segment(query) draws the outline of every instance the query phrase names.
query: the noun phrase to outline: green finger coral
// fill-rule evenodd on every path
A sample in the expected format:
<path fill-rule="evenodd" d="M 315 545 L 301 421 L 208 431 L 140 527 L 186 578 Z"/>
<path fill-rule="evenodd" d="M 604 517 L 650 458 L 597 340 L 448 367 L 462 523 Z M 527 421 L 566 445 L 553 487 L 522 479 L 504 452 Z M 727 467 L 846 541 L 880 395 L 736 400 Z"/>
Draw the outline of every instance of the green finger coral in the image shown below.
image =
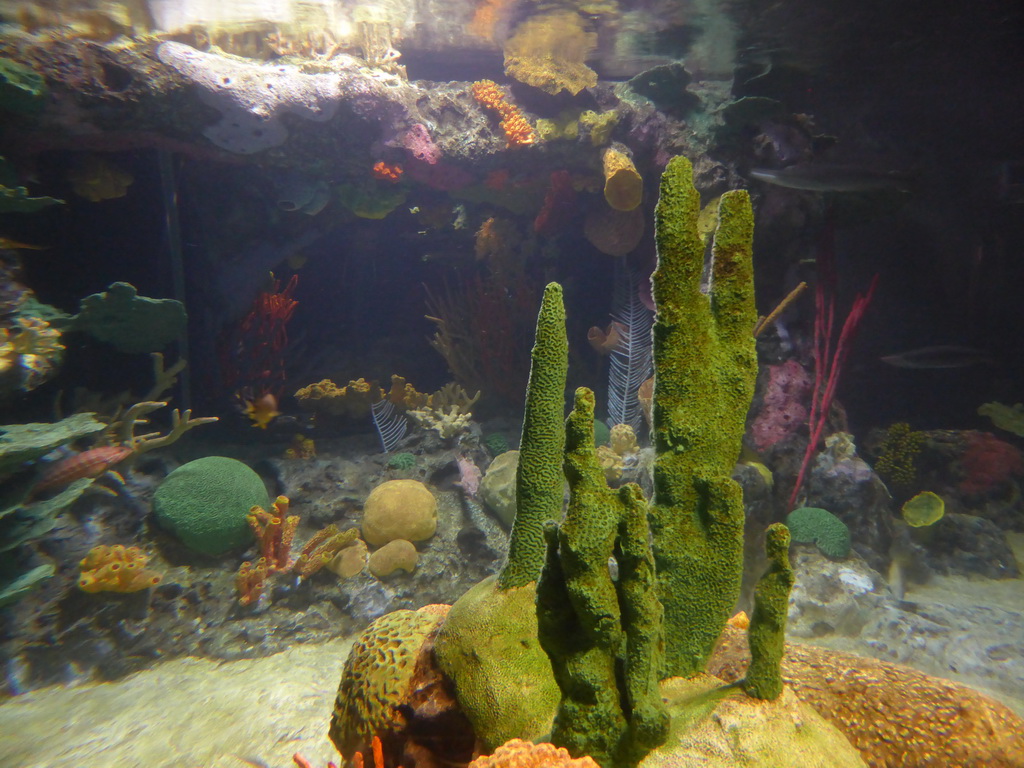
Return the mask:
<path fill-rule="evenodd" d="M 548 528 L 548 558 L 536 592 L 540 641 L 550 657 L 562 695 L 552 734 L 553 742 L 568 748 L 571 754 L 587 754 L 603 765 L 633 765 L 666 739 L 669 722 L 657 684 L 662 652 L 662 607 L 655 594 L 654 565 L 649 545 L 647 506 L 639 487 L 632 483 L 614 491 L 607 486 L 593 443 L 594 395 L 589 389 L 576 391 L 574 410 L 567 421 L 565 471 L 570 487 L 570 501 L 563 523 Z M 613 580 L 607 564 L 614 557 L 619 577 Z"/>
<path fill-rule="evenodd" d="M 784 653 L 785 635 L 789 595 L 795 580 L 795 575 L 789 560 L 790 533 L 784 525 L 777 523 L 768 527 L 766 534 L 766 552 L 769 563 L 768 569 L 755 586 L 753 611 L 748 634 L 751 659 L 743 684 L 744 690 L 752 697 L 764 700 L 774 700 L 781 695 L 783 688 L 781 661 Z"/>

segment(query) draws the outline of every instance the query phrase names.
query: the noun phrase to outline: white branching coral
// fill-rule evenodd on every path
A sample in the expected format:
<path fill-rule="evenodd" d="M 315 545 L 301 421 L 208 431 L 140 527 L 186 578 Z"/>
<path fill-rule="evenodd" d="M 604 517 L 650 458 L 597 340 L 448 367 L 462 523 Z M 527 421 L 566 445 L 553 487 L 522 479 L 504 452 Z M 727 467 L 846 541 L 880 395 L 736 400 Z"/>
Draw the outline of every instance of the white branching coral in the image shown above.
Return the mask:
<path fill-rule="evenodd" d="M 457 405 L 451 405 L 446 407 L 437 407 L 427 406 L 423 408 L 409 411 L 408 415 L 422 428 L 435 430 L 443 440 L 448 440 L 457 437 L 471 428 L 472 414 L 464 411 Z"/>

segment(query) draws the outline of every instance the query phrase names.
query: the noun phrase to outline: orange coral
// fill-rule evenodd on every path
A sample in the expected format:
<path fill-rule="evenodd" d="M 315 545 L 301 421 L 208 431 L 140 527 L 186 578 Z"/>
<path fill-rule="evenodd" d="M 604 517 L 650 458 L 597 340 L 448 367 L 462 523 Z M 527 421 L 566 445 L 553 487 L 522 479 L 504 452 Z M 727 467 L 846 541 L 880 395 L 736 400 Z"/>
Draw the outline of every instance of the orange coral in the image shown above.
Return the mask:
<path fill-rule="evenodd" d="M 474 36 L 486 39 L 493 39 L 498 24 L 510 4 L 510 0 L 482 0 L 475 9 L 473 17 L 467 25 L 467 31 Z"/>
<path fill-rule="evenodd" d="M 245 606 L 259 599 L 262 595 L 266 580 L 269 572 L 266 559 L 262 557 L 254 563 L 249 561 L 242 562 L 236 575 L 236 589 L 239 595 L 239 604 Z"/>
<path fill-rule="evenodd" d="M 162 578 L 160 574 L 143 568 L 150 558 L 137 547 L 126 548 L 121 545 L 107 546 L 101 545 L 91 549 L 84 559 L 80 562 L 81 574 L 78 584 L 83 591 L 91 593 L 106 591 L 127 593 L 141 590 L 158 584 Z"/>
<path fill-rule="evenodd" d="M 383 161 L 379 161 L 373 166 L 372 173 L 373 177 L 380 180 L 385 180 L 394 183 L 399 181 L 403 173 L 402 167 L 397 164 L 388 164 Z"/>
<path fill-rule="evenodd" d="M 306 580 L 332 561 L 339 551 L 356 541 L 359 529 L 351 528 L 341 532 L 335 524 L 330 524 L 316 533 L 306 544 L 294 564 L 293 571 L 301 580 Z"/>
<path fill-rule="evenodd" d="M 270 573 L 286 570 L 290 567 L 289 553 L 295 530 L 299 521 L 298 516 L 287 516 L 290 502 L 288 498 L 282 495 L 273 502 L 274 512 L 270 513 L 257 506 L 252 507 L 247 519 L 259 543 L 259 549 Z"/>
<path fill-rule="evenodd" d="M 404 410 L 413 410 L 429 404 L 430 396 L 417 390 L 402 377 L 393 373 L 391 390 L 385 396 L 398 408 Z"/>
<path fill-rule="evenodd" d="M 469 763 L 468 768 L 598 768 L 598 764 L 589 756 L 573 759 L 565 748 L 560 748 L 548 743 L 535 744 L 521 739 L 512 739 L 500 747 L 491 755 L 478 757 Z"/>
<path fill-rule="evenodd" d="M 532 127 L 517 107 L 505 100 L 504 94 L 492 80 L 482 80 L 473 84 L 472 91 L 474 98 L 483 106 L 497 113 L 500 118 L 500 125 L 506 136 L 507 142 L 510 147 L 529 145 L 535 143 L 536 137 Z"/>

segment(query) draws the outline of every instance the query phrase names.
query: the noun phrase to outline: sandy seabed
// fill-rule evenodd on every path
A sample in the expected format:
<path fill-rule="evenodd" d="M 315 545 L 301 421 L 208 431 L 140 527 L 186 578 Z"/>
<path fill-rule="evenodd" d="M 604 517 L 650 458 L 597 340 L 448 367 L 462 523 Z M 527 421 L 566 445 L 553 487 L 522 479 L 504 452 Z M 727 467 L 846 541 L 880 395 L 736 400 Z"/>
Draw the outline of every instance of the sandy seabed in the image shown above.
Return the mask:
<path fill-rule="evenodd" d="M 291 755 L 300 752 L 319 768 L 338 757 L 326 734 L 341 672 L 352 640 L 300 647 L 266 658 L 231 662 L 186 658 L 168 661 L 116 682 L 83 685 L 72 688 L 51 687 L 23 695 L 0 705 L 0 766 L 7 768 L 283 768 L 294 765 Z"/>

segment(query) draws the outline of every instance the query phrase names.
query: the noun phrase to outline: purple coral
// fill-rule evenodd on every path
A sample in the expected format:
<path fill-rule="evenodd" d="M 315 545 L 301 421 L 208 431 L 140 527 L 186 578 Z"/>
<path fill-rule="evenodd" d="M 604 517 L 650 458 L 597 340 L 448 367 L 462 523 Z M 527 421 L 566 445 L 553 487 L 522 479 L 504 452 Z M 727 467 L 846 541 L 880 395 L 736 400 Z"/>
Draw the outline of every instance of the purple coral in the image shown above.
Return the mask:
<path fill-rule="evenodd" d="M 764 392 L 762 408 L 752 423 L 752 434 L 755 446 L 760 451 L 766 450 L 788 437 L 808 422 L 808 413 L 805 403 L 809 402 L 812 385 L 809 375 L 796 360 L 788 360 L 782 364 L 768 366 L 768 382 Z"/>

